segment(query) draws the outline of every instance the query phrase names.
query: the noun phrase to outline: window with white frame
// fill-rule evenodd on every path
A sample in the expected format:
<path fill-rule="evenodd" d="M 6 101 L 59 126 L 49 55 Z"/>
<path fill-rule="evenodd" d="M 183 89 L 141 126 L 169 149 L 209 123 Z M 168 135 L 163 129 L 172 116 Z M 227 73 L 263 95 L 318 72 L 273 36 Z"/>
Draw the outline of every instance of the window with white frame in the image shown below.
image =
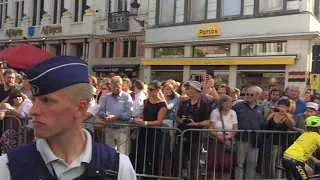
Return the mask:
<path fill-rule="evenodd" d="M 52 14 L 53 18 L 52 18 L 53 20 L 53 24 L 60 24 L 61 22 L 61 18 L 64 11 L 64 0 L 54 0 L 53 3 L 53 9 L 54 7 L 53 16 Z"/>
<path fill-rule="evenodd" d="M 205 19 L 205 12 L 206 0 L 189 0 L 188 9 L 188 20 L 191 21 L 200 21 Z"/>
<path fill-rule="evenodd" d="M 262 0 L 264 1 L 260 1 L 260 11 L 264 12 L 269 11 L 275 11 L 282 10 L 283 8 L 283 0 Z"/>
<path fill-rule="evenodd" d="M 86 5 L 87 1 L 85 0 L 74 0 L 75 3 L 73 4 L 75 4 L 74 11 L 73 21 L 76 22 L 82 22 L 83 20 L 83 19 L 85 12 L 87 4 Z"/>
<path fill-rule="evenodd" d="M 159 16 L 159 24 L 164 24 L 173 23 L 174 19 L 174 0 L 162 0 L 160 1 Z"/>
<path fill-rule="evenodd" d="M 32 21 L 32 25 L 35 26 L 39 25 L 41 24 L 41 20 L 44 13 L 44 0 L 33 0 L 33 6 Z"/>
<path fill-rule="evenodd" d="M 241 0 L 223 0 L 222 3 L 222 15 L 223 17 L 228 16 L 236 16 L 240 15 L 241 9 Z M 268 1 L 266 0 L 265 0 L 263 1 Z"/>
<path fill-rule="evenodd" d="M 15 14 L 14 15 L 15 23 L 15 27 L 19 27 L 21 25 L 21 21 L 24 13 L 24 0 L 15 0 L 14 3 L 14 10 Z"/>
<path fill-rule="evenodd" d="M 4 28 L 4 24 L 6 19 L 8 8 L 8 0 L 0 0 L 0 29 L 3 29 Z"/>

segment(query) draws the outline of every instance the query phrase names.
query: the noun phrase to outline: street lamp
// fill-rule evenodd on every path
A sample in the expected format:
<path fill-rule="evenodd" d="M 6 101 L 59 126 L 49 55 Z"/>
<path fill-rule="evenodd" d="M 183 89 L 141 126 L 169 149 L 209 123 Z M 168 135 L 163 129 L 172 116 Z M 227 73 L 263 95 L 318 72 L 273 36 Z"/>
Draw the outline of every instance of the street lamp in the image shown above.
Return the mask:
<path fill-rule="evenodd" d="M 42 44 L 42 49 L 46 51 L 46 46 L 45 42 L 47 38 L 44 37 L 44 39 L 43 37 L 41 42 Z"/>
<path fill-rule="evenodd" d="M 138 0 L 133 0 L 135 1 L 130 4 L 131 6 L 130 15 L 134 17 L 133 18 L 140 26 L 144 27 L 145 21 L 146 20 L 140 20 L 136 19 L 136 18 L 138 14 L 138 10 L 141 5 L 136 1 Z"/>

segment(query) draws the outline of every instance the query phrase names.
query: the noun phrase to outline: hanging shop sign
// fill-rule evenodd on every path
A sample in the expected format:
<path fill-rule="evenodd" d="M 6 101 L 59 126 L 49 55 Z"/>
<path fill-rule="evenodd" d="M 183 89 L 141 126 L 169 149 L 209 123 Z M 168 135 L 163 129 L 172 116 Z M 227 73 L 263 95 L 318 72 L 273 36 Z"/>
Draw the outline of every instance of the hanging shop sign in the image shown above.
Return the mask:
<path fill-rule="evenodd" d="M 289 72 L 288 73 L 288 82 L 306 82 L 306 78 L 307 74 L 305 71 L 291 71 Z"/>
<path fill-rule="evenodd" d="M 42 31 L 41 29 L 41 34 L 48 35 L 53 35 L 57 34 L 62 33 L 62 26 L 60 25 L 46 25 L 48 26 L 43 26 Z"/>
<path fill-rule="evenodd" d="M 198 31 L 197 32 L 197 37 L 203 37 L 216 36 L 220 36 L 222 35 L 222 31 L 218 24 L 214 23 L 208 23 L 210 24 L 205 24 L 201 26 L 200 27 Z"/>
<path fill-rule="evenodd" d="M 132 41 L 136 40 L 136 36 L 124 36 L 122 37 L 109 37 L 103 38 L 99 41 L 101 41 L 101 43 L 111 42 L 126 41 Z"/>
<path fill-rule="evenodd" d="M 18 29 L 14 28 L 16 29 L 7 29 L 5 35 L 6 36 L 11 38 L 12 37 L 22 36 L 23 34 L 23 30 L 22 29 Z"/>

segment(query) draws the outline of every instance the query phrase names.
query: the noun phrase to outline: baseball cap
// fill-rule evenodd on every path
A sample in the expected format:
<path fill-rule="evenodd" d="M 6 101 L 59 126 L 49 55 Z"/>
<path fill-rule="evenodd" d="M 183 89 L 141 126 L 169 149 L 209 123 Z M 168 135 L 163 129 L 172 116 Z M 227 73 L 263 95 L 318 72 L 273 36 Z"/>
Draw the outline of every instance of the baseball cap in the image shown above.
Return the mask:
<path fill-rule="evenodd" d="M 317 103 L 309 102 L 306 104 L 307 108 L 311 108 L 315 110 L 316 111 L 318 111 L 319 107 L 319 105 Z"/>
<path fill-rule="evenodd" d="M 201 84 L 197 81 L 190 81 L 186 83 L 188 84 L 186 85 L 188 85 L 192 88 L 200 92 L 201 92 Z"/>

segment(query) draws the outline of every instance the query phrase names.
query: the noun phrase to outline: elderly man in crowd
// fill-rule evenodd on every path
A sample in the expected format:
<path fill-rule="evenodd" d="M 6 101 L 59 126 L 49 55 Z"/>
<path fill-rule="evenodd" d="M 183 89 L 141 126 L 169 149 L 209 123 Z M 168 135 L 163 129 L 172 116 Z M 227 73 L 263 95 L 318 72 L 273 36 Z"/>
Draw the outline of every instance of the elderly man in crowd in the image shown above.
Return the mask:
<path fill-rule="evenodd" d="M 243 133 L 238 133 L 236 139 L 237 137 L 237 146 L 236 144 L 237 153 L 236 151 L 237 164 L 235 172 L 236 172 L 236 179 L 243 179 L 244 162 L 246 162 L 246 166 L 245 179 L 255 179 L 256 169 L 258 154 L 257 142 L 258 142 L 256 134 L 250 133 L 245 132 Z M 245 100 L 238 103 L 234 105 L 233 110 L 236 112 L 238 120 L 238 126 L 239 130 L 260 130 L 260 122 L 262 118 L 262 108 L 258 104 L 260 94 L 260 90 L 256 87 L 251 87 L 246 90 L 245 96 Z"/>
<path fill-rule="evenodd" d="M 120 152 L 127 155 L 129 154 L 130 144 L 130 127 L 126 126 L 122 126 L 112 125 L 112 123 L 125 124 L 129 123 L 132 116 L 133 102 L 131 97 L 127 92 L 122 91 L 123 79 L 119 76 L 114 76 L 111 80 L 111 85 L 112 93 L 104 97 L 99 112 L 99 117 L 103 119 L 107 124 L 105 128 L 105 132 L 106 134 L 105 139 L 105 143 L 110 146 L 116 148 Z"/>

